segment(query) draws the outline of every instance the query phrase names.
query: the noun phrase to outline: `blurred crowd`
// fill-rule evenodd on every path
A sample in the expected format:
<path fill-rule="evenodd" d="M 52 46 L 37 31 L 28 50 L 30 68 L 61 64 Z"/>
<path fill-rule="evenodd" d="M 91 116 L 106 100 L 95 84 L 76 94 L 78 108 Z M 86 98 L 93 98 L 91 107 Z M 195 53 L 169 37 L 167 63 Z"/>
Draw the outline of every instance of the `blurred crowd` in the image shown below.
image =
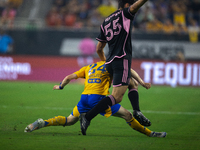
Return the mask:
<path fill-rule="evenodd" d="M 53 4 L 46 17 L 46 23 L 48 26 L 55 27 L 63 27 L 63 26 L 79 28 L 86 27 L 95 27 L 99 26 L 102 22 L 103 21 L 103 17 L 109 15 L 109 14 L 117 9 L 110 0 L 104 2 L 107 2 L 105 3 L 104 4 L 102 0 L 54 0 Z"/>
<path fill-rule="evenodd" d="M 17 10 L 21 4 L 22 4 L 23 0 L 0 0 L 0 27 L 5 26 L 8 28 L 13 28 L 14 21 L 16 16 Z"/>
<path fill-rule="evenodd" d="M 163 32 L 169 34 L 176 32 L 180 34 L 185 33 L 191 33 L 191 37 L 199 33 L 200 19 L 200 0 L 150 0 L 137 12 L 133 26 L 133 30 L 145 31 L 150 32 Z M 52 5 L 45 17 L 45 21 L 47 26 L 56 28 L 71 27 L 76 29 L 80 29 L 84 27 L 90 28 L 95 27 L 99 27 L 105 17 L 117 10 L 118 3 L 117 0 L 52 0 Z M 22 4 L 23 0 L 0 0 L 0 27 L 5 25 L 9 28 L 13 28 L 13 23 L 16 16 L 17 10 L 21 4 Z"/>
<path fill-rule="evenodd" d="M 200 0 L 149 0 L 139 11 L 136 16 L 134 23 L 134 29 L 151 32 L 162 32 L 170 34 L 175 32 L 180 33 L 185 33 L 191 30 L 199 33 L 200 15 Z M 118 9 L 117 6 L 117 0 L 54 0 L 51 8 L 48 13 L 46 17 L 46 22 L 47 26 L 52 27 L 71 27 L 75 28 L 90 27 L 98 27 L 102 23 L 103 19 L 111 13 Z"/>

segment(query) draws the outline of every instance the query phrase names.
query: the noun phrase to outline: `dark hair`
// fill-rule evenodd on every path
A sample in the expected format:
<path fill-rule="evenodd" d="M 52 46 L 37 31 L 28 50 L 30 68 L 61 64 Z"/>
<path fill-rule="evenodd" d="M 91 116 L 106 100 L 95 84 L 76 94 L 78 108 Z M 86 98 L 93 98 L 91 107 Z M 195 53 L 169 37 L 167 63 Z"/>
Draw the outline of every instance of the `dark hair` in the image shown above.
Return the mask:
<path fill-rule="evenodd" d="M 121 8 L 119 7 L 124 8 L 124 5 L 127 3 L 131 5 L 137 1 L 138 0 L 118 0 L 118 7 Z"/>

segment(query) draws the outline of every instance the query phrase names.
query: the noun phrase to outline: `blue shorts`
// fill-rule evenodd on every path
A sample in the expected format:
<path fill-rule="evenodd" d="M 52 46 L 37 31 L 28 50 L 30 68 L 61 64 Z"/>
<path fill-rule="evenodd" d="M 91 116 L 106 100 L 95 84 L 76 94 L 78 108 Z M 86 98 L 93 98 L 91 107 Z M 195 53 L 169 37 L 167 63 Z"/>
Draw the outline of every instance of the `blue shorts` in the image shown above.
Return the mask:
<path fill-rule="evenodd" d="M 74 108 L 71 114 L 76 117 L 80 117 L 78 116 L 82 113 L 85 113 L 92 109 L 95 105 L 97 105 L 100 100 L 106 97 L 106 96 L 94 94 L 85 95 L 83 94 L 82 93 L 81 98 L 78 104 Z M 120 104 L 116 104 L 112 106 L 108 108 L 108 109 L 101 113 L 100 114 L 104 116 L 108 117 L 116 113 L 120 109 L 121 105 Z"/>

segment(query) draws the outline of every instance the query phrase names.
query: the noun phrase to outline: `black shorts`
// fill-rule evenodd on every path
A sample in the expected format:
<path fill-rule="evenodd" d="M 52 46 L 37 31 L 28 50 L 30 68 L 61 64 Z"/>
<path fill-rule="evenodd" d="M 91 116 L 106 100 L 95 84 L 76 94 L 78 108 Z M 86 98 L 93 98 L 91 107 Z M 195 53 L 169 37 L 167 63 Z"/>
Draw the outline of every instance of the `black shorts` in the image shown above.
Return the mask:
<path fill-rule="evenodd" d="M 113 76 L 113 87 L 121 86 L 124 85 L 128 85 L 130 80 L 131 74 L 131 70 L 130 72 L 131 66 L 131 60 L 126 59 L 122 58 L 116 58 L 111 62 L 112 63 L 106 64 L 106 68 L 109 73 Z"/>

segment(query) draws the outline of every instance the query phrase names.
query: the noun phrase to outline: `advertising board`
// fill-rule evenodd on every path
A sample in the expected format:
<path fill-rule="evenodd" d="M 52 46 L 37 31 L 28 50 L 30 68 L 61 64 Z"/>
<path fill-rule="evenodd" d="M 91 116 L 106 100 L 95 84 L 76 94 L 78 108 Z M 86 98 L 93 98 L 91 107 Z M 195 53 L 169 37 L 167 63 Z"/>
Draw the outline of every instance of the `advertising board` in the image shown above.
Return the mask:
<path fill-rule="evenodd" d="M 0 56 L 0 80 L 12 80 L 35 81 L 53 81 L 60 82 L 65 76 L 70 74 L 80 69 L 81 68 L 78 57 L 65 57 L 55 56 L 57 57 L 49 56 L 33 56 L 23 55 L 17 56 Z M 132 67 L 141 77 L 145 82 L 149 82 L 155 85 L 169 85 L 173 87 L 180 86 L 195 86 L 200 87 L 200 62 L 186 62 L 168 61 L 164 61 L 133 59 L 132 63 Z M 94 58 L 93 62 L 99 61 L 99 59 Z"/>

